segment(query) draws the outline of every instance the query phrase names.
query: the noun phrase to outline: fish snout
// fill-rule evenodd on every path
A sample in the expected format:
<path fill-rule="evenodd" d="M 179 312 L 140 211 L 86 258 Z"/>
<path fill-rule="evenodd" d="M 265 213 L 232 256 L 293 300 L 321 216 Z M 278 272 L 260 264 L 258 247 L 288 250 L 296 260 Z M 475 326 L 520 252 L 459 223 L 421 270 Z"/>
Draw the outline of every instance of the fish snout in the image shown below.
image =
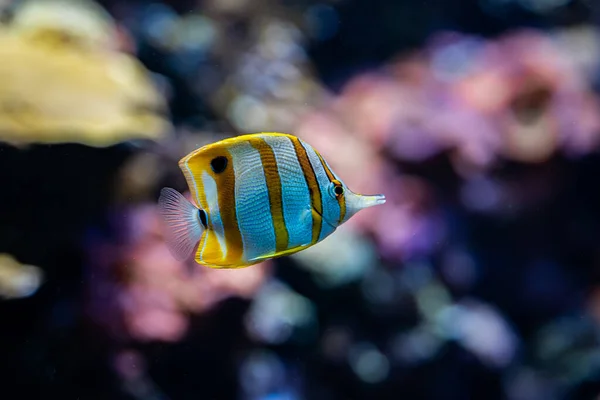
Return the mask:
<path fill-rule="evenodd" d="M 364 195 L 355 193 L 347 189 L 346 195 L 346 199 L 347 209 L 349 213 L 349 217 L 355 214 L 359 211 L 368 208 L 379 205 L 384 204 L 386 201 L 385 195 L 381 194 L 369 195 Z"/>

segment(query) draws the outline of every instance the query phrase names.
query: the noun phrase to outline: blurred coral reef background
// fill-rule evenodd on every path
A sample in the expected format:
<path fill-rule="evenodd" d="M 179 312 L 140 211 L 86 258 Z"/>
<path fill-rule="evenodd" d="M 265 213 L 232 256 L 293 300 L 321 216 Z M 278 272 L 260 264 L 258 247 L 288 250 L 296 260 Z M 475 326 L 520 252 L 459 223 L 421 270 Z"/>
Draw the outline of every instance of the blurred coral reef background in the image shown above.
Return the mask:
<path fill-rule="evenodd" d="M 2 0 L 0 4 L 0 374 L 3 399 L 229 399 L 252 400 L 389 399 L 498 399 L 521 400 L 600 399 L 600 3 L 593 0 L 370 0 L 166 0 L 162 1 Z M 354 191 L 387 194 L 387 205 L 363 211 L 321 244 L 300 253 L 240 270 L 213 270 L 172 258 L 165 244 L 155 202 L 162 186 L 188 190 L 176 161 L 191 150 L 223 138 L 255 131 L 293 132 L 316 147 Z"/>

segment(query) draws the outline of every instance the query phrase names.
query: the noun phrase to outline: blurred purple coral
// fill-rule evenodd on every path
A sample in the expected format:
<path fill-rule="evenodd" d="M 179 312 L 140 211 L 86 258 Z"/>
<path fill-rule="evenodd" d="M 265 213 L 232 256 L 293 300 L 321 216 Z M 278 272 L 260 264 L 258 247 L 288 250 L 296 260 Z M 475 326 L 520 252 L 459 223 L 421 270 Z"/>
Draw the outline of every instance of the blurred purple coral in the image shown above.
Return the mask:
<path fill-rule="evenodd" d="M 380 247 L 380 254 L 389 259 L 396 259 L 405 260 L 415 257 L 426 255 L 431 253 L 442 244 L 446 234 L 446 227 L 435 200 L 432 189 L 425 180 L 415 177 L 405 176 L 390 179 L 387 194 L 387 201 L 388 207 L 382 208 L 372 222 L 371 229 Z"/>

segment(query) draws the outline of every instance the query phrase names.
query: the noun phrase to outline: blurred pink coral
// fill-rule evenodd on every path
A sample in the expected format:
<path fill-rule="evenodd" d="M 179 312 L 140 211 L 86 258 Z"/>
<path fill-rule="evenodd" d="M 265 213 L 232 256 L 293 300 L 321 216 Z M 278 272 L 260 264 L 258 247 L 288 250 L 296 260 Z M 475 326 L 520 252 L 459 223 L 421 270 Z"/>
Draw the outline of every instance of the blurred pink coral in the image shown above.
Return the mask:
<path fill-rule="evenodd" d="M 461 112 L 456 115 L 474 113 L 480 125 L 489 128 L 480 130 L 465 125 L 452 131 L 454 146 L 459 154 L 471 162 L 482 165 L 491 162 L 496 155 L 520 162 L 541 162 L 552 156 L 560 149 L 568 153 L 590 152 L 598 143 L 600 128 L 600 115 L 596 97 L 592 92 L 591 84 L 577 65 L 571 61 L 566 50 L 561 48 L 549 35 L 531 30 L 514 32 L 496 40 L 486 42 L 463 61 L 468 65 L 467 71 L 447 86 L 453 103 Z M 488 156 L 479 161 L 462 150 L 473 142 L 487 145 Z M 438 48 L 432 46 L 432 58 L 460 40 L 473 40 L 467 37 L 457 39 Z"/>
<path fill-rule="evenodd" d="M 569 33 L 569 41 L 560 41 L 550 34 L 530 30 L 514 31 L 492 41 L 451 32 L 440 34 L 432 38 L 429 45 L 422 50 L 395 60 L 379 70 L 361 74 L 349 81 L 338 97 L 333 100 L 327 113 L 330 120 L 317 134 L 327 131 L 328 140 L 342 142 L 326 128 L 349 131 L 372 144 L 374 151 L 384 151 L 400 161 L 420 162 L 444 150 L 449 151 L 458 173 L 464 173 L 488 168 L 501 158 L 529 163 L 542 162 L 559 151 L 575 156 L 587 153 L 598 146 L 600 127 L 600 108 L 585 63 L 572 56 L 565 44 L 577 41 L 580 32 L 582 46 L 590 46 L 595 43 L 585 31 Z"/>
<path fill-rule="evenodd" d="M 353 131 L 373 143 L 378 150 L 385 148 L 392 154 L 403 160 L 421 161 L 443 150 L 441 144 L 433 134 L 435 130 L 435 120 L 431 119 L 432 107 L 430 96 L 429 77 L 430 73 L 423 61 L 415 56 L 403 59 L 400 63 L 391 65 L 380 73 L 367 73 L 356 77 L 348 83 L 335 103 L 337 113 Z"/>
<path fill-rule="evenodd" d="M 269 262 L 238 270 L 214 270 L 197 265 L 193 260 L 181 262 L 172 257 L 164 241 L 162 226 L 156 206 L 151 204 L 134 207 L 127 212 L 127 220 L 124 230 L 126 240 L 117 246 L 119 258 L 113 265 L 117 270 L 117 275 L 112 277 L 112 284 L 118 294 L 113 310 L 107 307 L 100 309 L 99 313 L 117 313 L 122 319 L 121 323 L 127 334 L 137 340 L 148 341 L 154 340 L 169 341 L 179 341 L 188 329 L 188 313 L 202 313 L 215 305 L 220 301 L 231 296 L 250 298 L 257 292 L 269 273 Z M 107 323 L 113 325 L 112 330 L 117 324 L 114 319 L 100 317 Z"/>

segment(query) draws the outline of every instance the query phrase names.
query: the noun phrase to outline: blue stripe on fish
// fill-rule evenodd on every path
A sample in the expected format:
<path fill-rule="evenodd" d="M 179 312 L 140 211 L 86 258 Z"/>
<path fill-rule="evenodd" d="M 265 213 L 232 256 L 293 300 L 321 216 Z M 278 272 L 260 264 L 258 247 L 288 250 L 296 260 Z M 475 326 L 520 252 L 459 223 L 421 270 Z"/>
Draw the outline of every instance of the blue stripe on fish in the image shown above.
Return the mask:
<path fill-rule="evenodd" d="M 276 248 L 276 240 L 269 202 L 269 194 L 260 155 L 248 142 L 240 142 L 228 149 L 232 156 L 234 172 L 236 177 L 235 200 L 239 228 L 241 233 L 244 250 L 243 260 L 250 260 L 263 255 L 273 253 Z M 247 182 L 252 182 L 251 186 Z"/>

